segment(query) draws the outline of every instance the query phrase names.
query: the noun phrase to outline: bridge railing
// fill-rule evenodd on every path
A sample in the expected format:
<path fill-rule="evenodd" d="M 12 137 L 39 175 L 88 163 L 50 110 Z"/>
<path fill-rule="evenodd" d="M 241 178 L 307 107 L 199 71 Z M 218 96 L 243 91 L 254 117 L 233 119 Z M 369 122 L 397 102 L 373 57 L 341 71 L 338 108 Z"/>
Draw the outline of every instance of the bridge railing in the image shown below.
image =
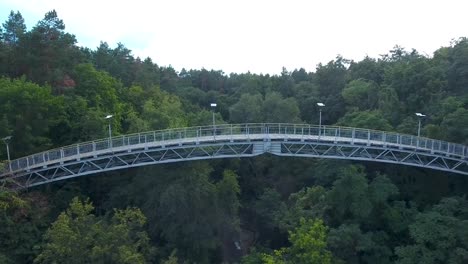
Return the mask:
<path fill-rule="evenodd" d="M 468 155 L 468 148 L 464 145 L 458 144 L 416 136 L 375 130 L 349 127 L 323 126 L 300 124 L 256 123 L 246 124 L 222 124 L 214 126 L 205 126 L 169 129 L 117 136 L 109 138 L 75 144 L 45 151 L 10 161 L 12 172 L 14 172 L 39 166 L 44 166 L 49 163 L 62 162 L 99 153 L 104 153 L 135 145 L 158 143 L 162 145 L 186 141 L 190 138 L 197 142 L 201 140 L 219 140 L 226 136 L 242 136 L 248 139 L 251 135 L 260 135 L 271 136 L 278 135 L 285 138 L 299 136 L 308 140 L 318 140 L 338 142 L 377 144 L 385 146 L 404 148 L 410 148 L 420 151 L 427 151 L 448 156 L 453 155 L 465 159 Z M 0 176 L 8 173 L 10 167 L 6 163 L 4 168 L 0 172 Z"/>

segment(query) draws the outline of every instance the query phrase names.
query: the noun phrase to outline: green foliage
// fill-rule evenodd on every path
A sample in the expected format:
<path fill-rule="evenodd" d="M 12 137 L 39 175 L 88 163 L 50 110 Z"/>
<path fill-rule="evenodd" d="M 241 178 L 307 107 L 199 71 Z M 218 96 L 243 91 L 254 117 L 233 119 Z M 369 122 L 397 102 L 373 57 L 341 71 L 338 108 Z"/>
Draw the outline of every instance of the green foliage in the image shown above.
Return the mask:
<path fill-rule="evenodd" d="M 177 96 L 172 95 L 158 89 L 155 89 L 147 100 L 143 103 L 143 107 L 141 117 L 149 123 L 149 129 L 154 130 L 167 128 L 186 127 L 187 125 L 187 121 L 184 113 L 182 109 L 182 104 Z"/>
<path fill-rule="evenodd" d="M 392 127 L 388 121 L 384 118 L 380 112 L 375 110 L 376 111 L 362 111 L 348 112 L 339 120 L 337 124 L 345 126 L 354 127 L 366 128 L 385 131 L 391 131 Z"/>
<path fill-rule="evenodd" d="M 114 120 L 117 120 L 121 113 L 121 104 L 119 101 L 118 95 L 122 88 L 122 84 L 110 75 L 108 73 L 96 70 L 92 64 L 80 64 L 75 67 L 74 78 L 77 84 L 74 90 L 74 94 L 85 98 L 89 106 L 99 109 L 106 113 L 113 114 L 117 116 Z M 119 122 L 114 122 L 114 126 L 118 127 Z"/>
<path fill-rule="evenodd" d="M 390 197 L 394 197 L 398 195 L 399 191 L 397 187 L 392 183 L 390 179 L 383 175 L 377 175 L 379 176 L 375 177 L 369 185 L 369 190 L 368 192 L 371 199 L 374 204 L 381 204 L 387 202 Z"/>
<path fill-rule="evenodd" d="M 240 97 L 239 101 L 230 108 L 230 119 L 231 123 L 254 123 L 262 121 L 262 106 L 263 102 L 262 98 L 260 94 L 250 95 L 252 94 L 244 94 Z"/>
<path fill-rule="evenodd" d="M 0 187 L 0 260 L 4 263 L 21 263 L 32 262 L 33 257 L 36 253 L 36 248 L 40 243 L 42 230 L 47 219 L 48 205 L 43 196 L 37 193 L 31 193 L 27 195 L 20 196 L 16 193 Z"/>
<path fill-rule="evenodd" d="M 18 194 L 0 191 L 0 263 L 31 263 L 37 255 L 36 262 L 45 263 L 93 262 L 98 263 L 237 263 L 246 252 L 252 253 L 243 259 L 244 263 L 390 263 L 467 263 L 466 200 L 468 185 L 466 178 L 423 170 L 371 163 L 353 164 L 349 161 L 276 158 L 266 155 L 258 158 L 185 163 L 108 173 L 109 177 L 85 177 Z M 283 69 L 280 75 L 241 73 L 226 74 L 219 70 L 196 69 L 176 71 L 172 66 L 160 67 L 149 58 L 142 60 L 120 42 L 114 48 L 103 42 L 94 50 L 78 47 L 75 36 L 66 32 L 64 22 L 53 9 L 28 32 L 22 14 L 12 11 L 0 30 L 0 136 L 14 135 L 9 147 L 13 158 L 54 147 L 107 137 L 108 121 L 103 117 L 112 113 L 112 133 L 119 134 L 178 127 L 211 125 L 213 111 L 208 104 L 216 102 L 215 118 L 217 124 L 251 122 L 306 122 L 318 125 L 319 109 L 315 103 L 323 101 L 322 124 L 351 126 L 416 134 L 418 122 L 414 112 L 424 112 L 428 116 L 422 120 L 422 136 L 468 144 L 468 126 L 468 40 L 461 38 L 427 56 L 396 46 L 387 54 L 376 59 L 367 57 L 360 61 L 349 61 L 339 56 L 330 62 L 318 65 L 315 72 Z M 96 204 L 95 212 L 89 201 L 74 200 L 68 210 L 60 214 L 74 196 L 92 196 Z M 145 216 L 137 209 L 113 209 L 138 205 L 148 218 L 148 235 L 143 231 L 146 224 Z M 46 233 L 44 244 L 40 240 L 52 219 L 57 219 Z M 5 149 L 0 148 L 0 159 L 6 160 Z M 157 246 L 159 259 L 155 259 L 153 246 Z M 446 195 L 461 196 L 442 199 Z"/>
<path fill-rule="evenodd" d="M 326 189 L 321 186 L 315 186 L 302 189 L 298 192 L 291 194 L 288 201 L 288 206 L 285 206 L 279 221 L 279 227 L 284 230 L 290 230 L 299 225 L 299 220 L 303 218 L 309 219 L 316 218 L 322 218 L 327 207 L 326 198 Z"/>
<path fill-rule="evenodd" d="M 368 217 L 372 209 L 372 204 L 368 195 L 368 188 L 369 188 L 366 176 L 360 167 L 355 166 L 351 166 L 346 169 L 342 170 L 340 178 L 334 182 L 333 186 L 327 196 L 327 203 L 331 208 L 330 215 L 334 221 L 341 222 L 349 217 L 362 220 Z"/>
<path fill-rule="evenodd" d="M 20 40 L 20 39 L 26 32 L 26 27 L 24 19 L 19 11 L 18 10 L 15 14 L 12 10 L 9 15 L 8 19 L 4 24 L 3 22 L 3 27 L 5 30 L 5 32 L 2 32 L 2 41 L 6 42 L 9 45 L 17 45 Z"/>
<path fill-rule="evenodd" d="M 374 109 L 377 104 L 377 89 L 375 84 L 371 82 L 362 79 L 358 79 L 352 81 L 346 85 L 342 92 L 342 96 L 346 103 L 350 108 L 365 109 Z"/>
<path fill-rule="evenodd" d="M 301 218 L 299 226 L 292 231 L 289 232 L 289 240 L 292 246 L 274 251 L 273 255 L 265 254 L 262 257 L 263 263 L 305 263 L 303 264 L 312 263 L 324 263 L 322 264 L 332 263 L 332 255 L 327 249 L 327 234 L 328 228 L 324 225 L 322 220 L 313 219 L 307 219 Z"/>
<path fill-rule="evenodd" d="M 3 214 L 10 210 L 20 208 L 26 207 L 27 205 L 26 201 L 22 199 L 15 193 L 6 189 L 2 186 L 1 188 L 0 186 L 0 212 Z"/>
<path fill-rule="evenodd" d="M 468 232 L 466 228 L 468 221 L 468 202 L 465 198 L 457 197 L 443 199 L 440 203 L 432 207 L 431 209 L 416 215 L 415 220 L 409 227 L 410 235 L 412 239 L 413 243 L 406 246 L 402 246 L 396 247 L 396 253 L 399 258 L 397 263 L 413 263 L 417 262 L 430 263 L 466 263 L 468 260 Z"/>
<path fill-rule="evenodd" d="M 183 253 L 191 259 L 201 259 L 205 261 L 208 257 L 209 250 L 215 249 L 218 244 L 215 233 L 216 229 L 214 225 L 207 223 L 212 223 L 215 218 L 215 212 L 210 208 L 215 208 L 216 194 L 216 190 L 214 185 L 208 181 L 206 174 L 195 173 L 177 183 L 170 185 L 161 195 L 161 200 L 159 209 L 160 215 L 160 224 L 165 227 L 162 232 L 163 237 L 172 243 L 185 250 Z"/>
<path fill-rule="evenodd" d="M 286 205 L 282 201 L 281 196 L 275 189 L 267 188 L 254 204 L 254 206 L 256 213 L 260 218 L 264 226 L 272 228 L 278 223 L 280 215 L 282 208 Z"/>
<path fill-rule="evenodd" d="M 448 141 L 455 142 L 459 142 L 463 144 L 468 144 L 468 110 L 463 108 L 458 108 L 457 110 L 445 116 L 443 120 L 441 125 L 443 132 L 444 139 Z"/>
<path fill-rule="evenodd" d="M 7 78 L 0 78 L 0 112 L 3 114 L 2 119 L 2 123 L 9 126 L 3 129 L 3 133 L 10 132 L 13 137 L 10 143 L 11 148 L 15 150 L 12 154 L 13 158 L 46 149 L 50 148 L 52 144 L 50 137 L 51 128 L 58 124 L 64 115 L 64 105 L 63 98 L 52 96 L 50 88 L 40 86 L 22 79 L 11 80 Z"/>
<path fill-rule="evenodd" d="M 81 201 L 77 198 L 74 198 L 71 203 L 69 209 L 59 215 L 57 219 L 47 231 L 44 236 L 46 243 L 35 260 L 35 263 L 134 263 L 147 263 L 155 250 L 150 246 L 148 237 L 143 228 L 146 222 L 146 219 L 139 209 L 133 208 L 122 210 L 116 210 L 110 220 L 98 217 L 91 213 L 95 209 L 89 200 Z"/>
<path fill-rule="evenodd" d="M 283 99 L 280 94 L 275 93 L 271 93 L 266 96 L 263 105 L 262 109 L 263 115 L 263 122 L 278 123 L 296 123 L 300 121 L 299 114 L 299 108 L 295 99 L 289 98 Z"/>

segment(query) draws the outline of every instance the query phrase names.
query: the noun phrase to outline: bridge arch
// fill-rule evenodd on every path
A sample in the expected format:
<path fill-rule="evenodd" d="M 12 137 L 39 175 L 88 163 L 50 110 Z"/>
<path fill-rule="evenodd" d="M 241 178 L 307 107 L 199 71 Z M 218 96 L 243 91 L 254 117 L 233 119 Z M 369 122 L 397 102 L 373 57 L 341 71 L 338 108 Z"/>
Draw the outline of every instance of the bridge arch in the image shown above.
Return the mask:
<path fill-rule="evenodd" d="M 170 129 L 133 134 L 81 143 L 45 151 L 11 161 L 11 172 L 7 163 L 0 174 L 0 181 L 5 183 L 9 188 L 22 189 L 65 179 L 103 172 L 155 164 L 206 159 L 241 157 L 251 157 L 267 153 L 280 156 L 310 157 L 382 162 L 420 167 L 461 174 L 468 175 L 468 148 L 464 145 L 410 135 L 359 128 L 331 126 L 316 126 L 304 124 L 265 124 L 236 124 Z"/>

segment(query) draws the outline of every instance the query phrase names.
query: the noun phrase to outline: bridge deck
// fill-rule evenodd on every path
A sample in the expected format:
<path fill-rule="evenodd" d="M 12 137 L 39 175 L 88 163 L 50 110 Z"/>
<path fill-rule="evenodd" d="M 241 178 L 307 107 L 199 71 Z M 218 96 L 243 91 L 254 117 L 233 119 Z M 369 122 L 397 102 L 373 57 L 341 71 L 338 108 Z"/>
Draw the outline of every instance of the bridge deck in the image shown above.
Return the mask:
<path fill-rule="evenodd" d="M 81 164 L 80 171 L 73 173 L 69 172 L 73 177 L 108 170 L 174 161 L 190 160 L 208 158 L 253 156 L 268 152 L 276 155 L 289 156 L 301 156 L 369 160 L 423 167 L 468 175 L 468 149 L 464 145 L 408 135 L 365 129 L 342 127 L 322 127 L 299 124 L 239 124 L 175 129 L 126 135 L 113 138 L 81 143 L 35 154 L 11 161 L 11 172 L 7 164 L 0 176 L 1 181 L 10 180 L 17 181 L 21 178 L 27 178 L 22 184 L 16 183 L 23 188 L 56 180 L 66 176 L 57 175 L 57 168 L 71 170 L 67 166 Z M 122 159 L 124 165 L 103 168 L 91 162 L 103 159 L 110 160 Z M 171 159 L 156 160 L 150 156 L 156 153 L 164 153 L 176 156 Z M 237 144 L 247 146 L 240 154 L 234 148 Z M 134 159 L 130 164 L 121 158 L 132 154 Z M 148 162 L 142 162 L 139 153 L 143 153 L 150 158 Z M 82 169 L 90 164 L 100 169 Z M 47 171 L 56 170 L 50 178 Z M 216 152 L 210 153 L 212 148 L 221 148 Z M 192 152 L 187 156 L 179 151 Z M 37 176 L 39 181 L 31 182 Z"/>

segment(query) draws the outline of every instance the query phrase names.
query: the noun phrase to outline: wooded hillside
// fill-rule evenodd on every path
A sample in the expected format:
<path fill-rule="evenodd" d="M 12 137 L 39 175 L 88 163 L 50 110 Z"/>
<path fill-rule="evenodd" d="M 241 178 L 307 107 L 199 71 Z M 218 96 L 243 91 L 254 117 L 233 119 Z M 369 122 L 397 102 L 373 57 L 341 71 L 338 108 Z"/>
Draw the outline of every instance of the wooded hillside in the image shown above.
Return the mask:
<path fill-rule="evenodd" d="M 468 177 L 418 168 L 384 164 L 331 160 L 276 157 L 267 155 L 255 158 L 219 160 L 152 166 L 66 180 L 16 193 L 0 189 L 0 263 L 358 263 L 468 263 Z M 418 118 L 414 112 L 423 112 L 421 136 L 468 145 L 468 39 L 463 36 L 429 56 L 397 46 L 378 58 L 367 57 L 360 61 L 351 61 L 339 56 L 327 63 L 319 64 L 313 73 L 301 69 L 283 69 L 280 75 L 262 75 L 250 73 L 226 73 L 221 70 L 183 69 L 179 72 L 169 66 L 160 66 L 150 58 L 137 58 L 122 42 L 113 47 L 104 41 L 96 48 L 78 47 L 76 37 L 65 30 L 65 23 L 51 10 L 28 31 L 21 13 L 12 11 L 0 29 L 0 137 L 13 136 L 9 145 L 12 159 L 56 147 L 106 137 L 108 133 L 106 115 L 112 114 L 112 135 L 161 129 L 212 124 L 210 103 L 216 102 L 216 123 L 278 122 L 319 124 L 318 102 L 323 102 L 322 124 L 347 126 L 417 134 Z M 1 147 L 0 159 L 7 160 L 6 149 Z"/>

